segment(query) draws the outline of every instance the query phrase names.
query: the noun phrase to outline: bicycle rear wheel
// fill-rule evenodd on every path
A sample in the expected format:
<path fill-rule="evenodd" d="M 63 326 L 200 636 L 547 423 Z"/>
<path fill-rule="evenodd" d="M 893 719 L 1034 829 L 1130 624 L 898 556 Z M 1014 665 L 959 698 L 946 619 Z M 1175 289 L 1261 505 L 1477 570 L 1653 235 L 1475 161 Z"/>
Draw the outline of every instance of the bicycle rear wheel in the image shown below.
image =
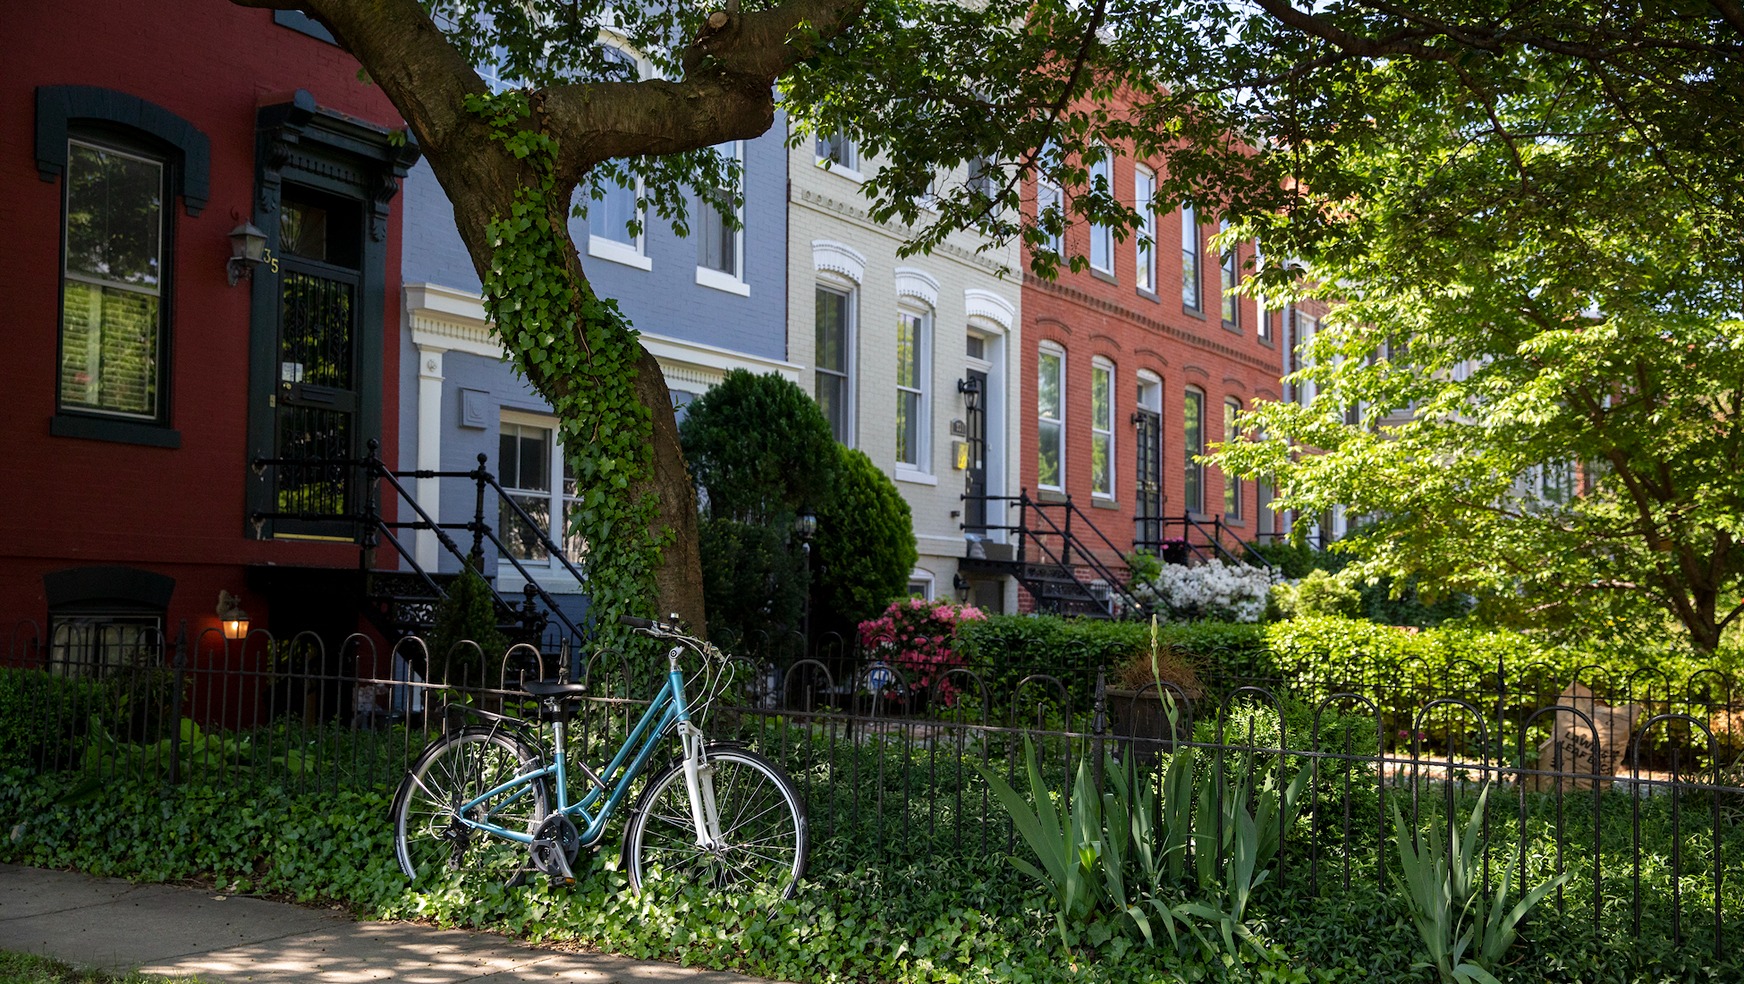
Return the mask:
<path fill-rule="evenodd" d="M 752 890 L 764 889 L 791 898 L 805 869 L 808 843 L 807 822 L 802 804 L 788 777 L 775 764 L 752 752 L 729 746 L 710 746 L 704 750 L 709 767 L 698 779 L 712 786 L 723 843 L 710 850 L 698 845 L 681 759 L 650 781 L 627 825 L 625 850 L 631 884 L 638 891 L 672 895 L 685 884 L 698 884 L 715 889 Z"/>
<path fill-rule="evenodd" d="M 476 727 L 463 729 L 429 747 L 412 766 L 397 792 L 393 806 L 396 857 L 404 874 L 414 881 L 445 871 L 476 874 L 512 882 L 531 866 L 528 846 L 478 830 L 461 821 L 487 822 L 509 830 L 532 832 L 547 813 L 547 794 L 543 779 L 520 783 L 483 801 L 467 805 L 487 791 L 539 767 L 539 753 L 519 740 L 491 729 Z"/>

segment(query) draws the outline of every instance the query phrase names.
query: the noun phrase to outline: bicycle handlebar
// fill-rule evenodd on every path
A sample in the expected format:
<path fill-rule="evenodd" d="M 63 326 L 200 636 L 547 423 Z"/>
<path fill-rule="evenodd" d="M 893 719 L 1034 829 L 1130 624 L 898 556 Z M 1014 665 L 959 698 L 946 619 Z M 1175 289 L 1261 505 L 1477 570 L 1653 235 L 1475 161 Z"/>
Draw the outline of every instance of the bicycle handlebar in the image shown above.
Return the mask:
<path fill-rule="evenodd" d="M 617 620 L 620 624 L 637 629 L 651 629 L 657 624 L 652 620 L 640 617 L 628 615 L 620 615 Z"/>

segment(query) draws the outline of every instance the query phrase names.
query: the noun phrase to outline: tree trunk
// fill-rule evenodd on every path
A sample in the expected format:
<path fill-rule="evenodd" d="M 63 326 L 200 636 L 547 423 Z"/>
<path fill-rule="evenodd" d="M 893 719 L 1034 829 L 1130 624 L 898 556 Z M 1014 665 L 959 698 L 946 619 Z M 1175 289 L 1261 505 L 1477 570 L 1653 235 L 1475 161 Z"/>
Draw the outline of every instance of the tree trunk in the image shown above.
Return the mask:
<path fill-rule="evenodd" d="M 700 634 L 707 634 L 698 543 L 698 515 L 695 486 L 682 455 L 670 393 L 656 358 L 643 347 L 639 363 L 636 390 L 638 398 L 651 412 L 653 428 L 654 474 L 651 482 L 661 504 L 655 527 L 672 530 L 672 537 L 666 544 L 656 578 L 659 612 L 663 616 L 676 613 Z"/>

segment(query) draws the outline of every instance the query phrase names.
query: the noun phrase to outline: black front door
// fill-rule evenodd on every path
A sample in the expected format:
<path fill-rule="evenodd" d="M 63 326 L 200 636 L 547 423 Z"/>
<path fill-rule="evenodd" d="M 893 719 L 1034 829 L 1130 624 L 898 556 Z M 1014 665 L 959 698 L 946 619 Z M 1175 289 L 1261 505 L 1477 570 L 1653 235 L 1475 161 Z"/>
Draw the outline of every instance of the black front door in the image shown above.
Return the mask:
<path fill-rule="evenodd" d="M 1135 414 L 1136 440 L 1135 537 L 1138 545 L 1156 550 L 1161 539 L 1161 469 L 1160 416 L 1155 410 L 1141 409 Z"/>
<path fill-rule="evenodd" d="M 965 532 L 985 535 L 987 526 L 987 502 L 986 425 L 987 373 L 971 369 L 966 372 L 966 386 L 973 392 L 967 393 L 969 406 L 965 418 L 968 460 L 966 472 Z"/>
<path fill-rule="evenodd" d="M 298 517 L 279 523 L 278 535 L 348 536 L 351 528 L 339 519 L 357 512 L 355 470 L 347 463 L 358 456 L 359 371 L 357 355 L 362 227 L 361 206 L 354 201 L 289 185 L 285 187 L 276 239 L 278 249 L 277 334 L 277 387 L 274 401 L 276 476 L 277 512 Z"/>

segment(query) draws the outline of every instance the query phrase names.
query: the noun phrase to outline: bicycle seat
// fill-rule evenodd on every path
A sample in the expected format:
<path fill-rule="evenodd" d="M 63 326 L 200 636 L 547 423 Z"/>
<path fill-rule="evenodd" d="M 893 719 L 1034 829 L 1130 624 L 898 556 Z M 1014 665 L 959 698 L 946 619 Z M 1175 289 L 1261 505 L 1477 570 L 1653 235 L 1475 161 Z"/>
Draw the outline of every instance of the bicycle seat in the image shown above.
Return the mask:
<path fill-rule="evenodd" d="M 585 696 L 588 690 L 587 683 L 565 683 L 535 680 L 525 682 L 523 687 L 530 694 L 543 700 L 571 698 Z"/>

